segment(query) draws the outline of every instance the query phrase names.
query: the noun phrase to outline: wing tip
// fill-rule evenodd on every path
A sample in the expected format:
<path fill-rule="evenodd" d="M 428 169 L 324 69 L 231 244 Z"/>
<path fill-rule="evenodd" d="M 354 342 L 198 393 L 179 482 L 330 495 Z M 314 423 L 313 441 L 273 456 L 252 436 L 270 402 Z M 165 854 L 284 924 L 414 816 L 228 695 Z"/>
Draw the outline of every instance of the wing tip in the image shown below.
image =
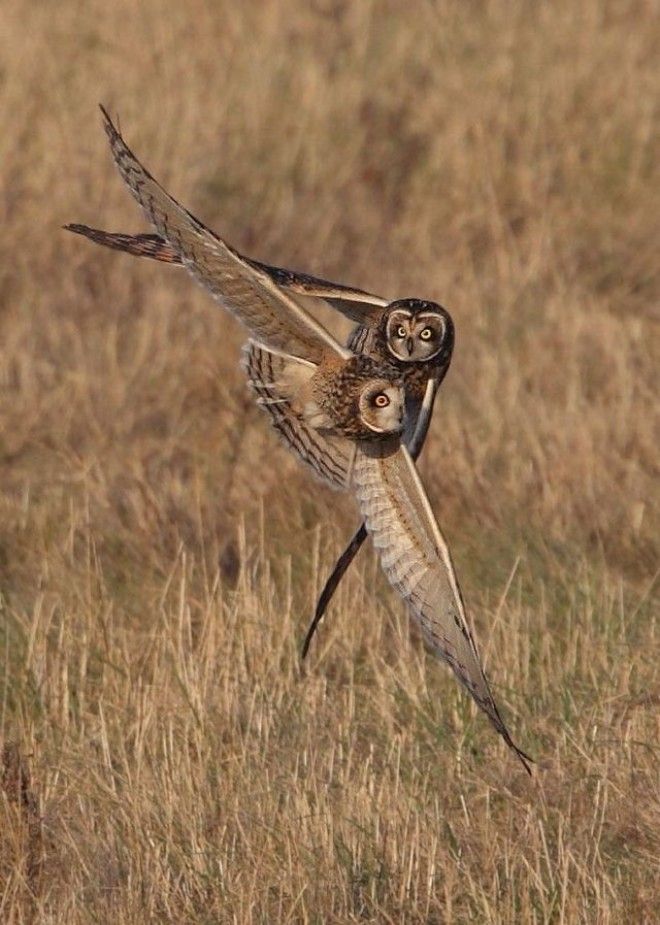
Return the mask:
<path fill-rule="evenodd" d="M 532 768 L 529 766 L 536 764 L 535 760 L 516 745 L 506 727 L 502 722 L 502 727 L 498 730 L 508 746 L 515 754 L 531 778 L 533 776 Z"/>
<path fill-rule="evenodd" d="M 111 137 L 118 134 L 118 133 L 107 110 L 101 102 L 98 105 L 102 115 L 102 119 L 104 127 L 106 131 Z"/>
<path fill-rule="evenodd" d="M 535 764 L 535 761 L 529 755 L 513 744 L 511 745 L 517 757 L 530 777 L 533 778 L 533 771 L 531 766 Z"/>
<path fill-rule="evenodd" d="M 101 112 L 103 127 L 112 147 L 118 143 L 122 143 L 122 139 L 108 112 L 103 105 L 104 104 L 99 103 L 99 108 Z"/>
<path fill-rule="evenodd" d="M 529 775 L 533 778 L 533 773 L 530 766 L 535 764 L 535 760 L 516 745 L 503 719 L 491 694 L 491 710 L 486 711 L 496 729 L 502 737 L 507 745 L 515 754 Z"/>
<path fill-rule="evenodd" d="M 75 223 L 68 223 L 61 226 L 62 229 L 83 237 L 96 243 L 104 243 L 101 238 L 97 229 L 92 228 L 83 224 Z"/>
<path fill-rule="evenodd" d="M 85 225 L 77 223 L 66 223 L 61 226 L 61 230 L 65 230 L 69 232 L 87 237 L 90 237 L 90 232 L 94 230 Z"/>
<path fill-rule="evenodd" d="M 64 230 L 85 238 L 92 241 L 97 241 L 97 237 L 94 232 L 94 230 L 82 224 L 76 223 L 67 223 L 61 226 L 61 230 Z"/>
<path fill-rule="evenodd" d="M 102 116 L 103 127 L 109 140 L 112 154 L 119 167 L 119 159 L 123 156 L 127 156 L 135 160 L 137 160 L 121 135 L 119 129 L 115 125 L 103 104 L 99 103 L 99 108 L 101 112 Z"/>

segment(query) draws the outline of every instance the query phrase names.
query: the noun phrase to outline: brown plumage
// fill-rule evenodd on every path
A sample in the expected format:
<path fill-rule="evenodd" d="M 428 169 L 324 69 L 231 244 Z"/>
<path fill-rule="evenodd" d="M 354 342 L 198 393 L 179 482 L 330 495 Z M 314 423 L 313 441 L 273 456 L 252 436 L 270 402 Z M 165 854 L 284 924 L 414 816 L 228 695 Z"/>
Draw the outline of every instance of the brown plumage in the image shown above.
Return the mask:
<path fill-rule="evenodd" d="M 449 368 L 454 342 L 454 326 L 449 312 L 435 303 L 413 298 L 392 302 L 366 291 L 264 263 L 241 255 L 164 192 L 132 154 L 104 112 L 105 125 L 117 164 L 130 189 L 144 208 L 148 218 L 160 231 L 167 230 L 168 235 L 111 233 L 76 223 L 64 227 L 104 246 L 167 263 L 186 267 L 221 300 L 229 297 L 229 286 L 223 281 L 224 293 L 216 293 L 214 279 L 224 272 L 217 250 L 227 258 L 227 252 L 258 273 L 267 276 L 279 289 L 323 300 L 358 324 L 347 339 L 351 352 L 363 354 L 398 368 L 403 378 L 406 395 L 404 439 L 415 459 L 424 445 L 429 426 L 436 393 Z M 402 348 L 409 343 L 407 338 L 397 338 L 393 323 L 402 311 L 402 322 L 414 327 L 416 317 L 429 316 L 441 335 L 431 356 L 421 356 Z M 334 568 L 321 594 L 304 648 L 304 654 L 341 578 L 367 536 L 362 524 Z M 295 352 L 295 341 L 291 338 L 283 348 Z M 291 443 L 291 449 L 307 461 L 299 446 Z M 272 334 L 269 343 L 273 344 L 272 331 L 261 326 L 260 333 Z"/>
<path fill-rule="evenodd" d="M 163 189 L 132 153 L 103 108 L 105 129 L 118 170 L 148 219 L 176 250 L 184 266 L 220 302 L 246 326 L 252 336 L 272 347 L 319 362 L 328 350 L 336 352 L 345 359 L 351 356 L 350 351 L 340 346 L 328 332 L 272 281 L 268 274 L 246 262 L 242 256 L 184 208 Z"/>
<path fill-rule="evenodd" d="M 282 385 L 288 379 L 287 370 L 291 361 L 280 355 L 261 348 L 250 340 L 243 348 L 244 354 L 243 363 L 249 382 L 257 397 L 257 402 L 267 413 L 273 426 L 283 440 L 313 472 L 317 476 L 332 487 L 342 490 L 349 489 L 356 446 L 343 436 L 327 433 L 320 435 L 306 423 L 304 412 L 304 402 L 296 401 L 296 394 Z"/>
<path fill-rule="evenodd" d="M 370 358 L 357 356 L 347 361 L 328 359 L 318 366 L 274 352 L 251 341 L 244 348 L 243 364 L 250 384 L 257 396 L 257 401 L 266 411 L 274 427 L 301 460 L 311 467 L 314 473 L 333 487 L 345 490 L 350 487 L 356 442 L 378 440 L 387 435 L 400 435 L 403 428 L 404 394 L 401 381 L 396 371 L 380 366 Z"/>
<path fill-rule="evenodd" d="M 388 306 L 358 339 L 369 346 L 366 355 L 357 355 L 342 347 L 276 283 L 268 269 L 241 256 L 166 193 L 130 151 L 104 111 L 105 126 L 119 171 L 156 230 L 176 252 L 184 266 L 249 329 L 252 339 L 245 358 L 248 377 L 273 425 L 314 469 L 339 487 L 352 487 L 389 581 L 405 600 L 433 651 L 448 664 L 529 772 L 528 758 L 512 741 L 491 694 L 465 614 L 463 602 L 451 559 L 408 450 L 402 443 L 404 388 L 401 381 L 401 366 L 410 372 L 425 364 L 428 372 L 420 418 L 428 420 L 436 389 L 449 361 L 453 339 L 451 320 L 439 306 L 417 300 L 401 300 Z M 417 450 L 426 436 L 424 423 L 407 435 Z M 419 401 L 419 383 L 415 382 L 414 400 Z M 328 300 L 336 300 L 336 288 Z"/>
<path fill-rule="evenodd" d="M 307 393 L 291 386 L 299 374 L 291 374 L 290 367 L 300 361 L 283 358 L 252 342 L 246 349 L 245 366 L 249 380 L 276 429 L 314 470 L 339 488 L 352 487 L 388 580 L 404 600 L 421 628 L 424 639 L 435 654 L 447 663 L 528 771 L 530 758 L 515 745 L 502 719 L 486 679 L 466 616 L 463 600 L 447 545 L 437 523 L 409 452 L 398 435 L 359 438 L 360 426 L 346 426 L 354 404 L 347 402 L 331 421 L 303 411 Z"/>

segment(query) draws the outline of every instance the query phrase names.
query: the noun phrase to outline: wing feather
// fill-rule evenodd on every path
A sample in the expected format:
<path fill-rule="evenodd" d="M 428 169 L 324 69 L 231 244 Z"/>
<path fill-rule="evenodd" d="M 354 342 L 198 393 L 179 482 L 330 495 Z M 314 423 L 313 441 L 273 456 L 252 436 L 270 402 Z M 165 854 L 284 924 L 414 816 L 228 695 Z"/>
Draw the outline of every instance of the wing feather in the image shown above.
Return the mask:
<path fill-rule="evenodd" d="M 424 638 L 433 651 L 450 665 L 458 679 L 467 689 L 501 735 L 518 756 L 527 770 L 529 758 L 515 745 L 502 719 L 488 684 L 466 616 L 464 604 L 447 544 L 441 533 L 408 450 L 395 440 L 359 446 L 353 471 L 353 484 L 367 528 L 380 555 L 382 566 L 390 582 L 406 602 L 420 625 Z"/>
<path fill-rule="evenodd" d="M 329 349 L 343 358 L 350 358 L 350 352 L 336 341 L 327 330 L 275 284 L 265 272 L 250 265 L 238 253 L 169 195 L 140 163 L 125 143 L 103 108 L 105 128 L 116 164 L 123 179 L 157 231 L 174 249 L 189 272 L 244 324 L 255 338 L 276 348 L 318 363 Z"/>
<path fill-rule="evenodd" d="M 382 309 L 389 304 L 387 300 L 360 289 L 321 279 L 308 274 L 273 266 L 242 255 L 243 261 L 255 269 L 263 272 L 278 286 L 304 296 L 322 299 L 349 319 L 361 324 L 372 326 L 380 319 Z M 65 230 L 84 236 L 96 243 L 109 248 L 175 265 L 183 265 L 183 260 L 175 248 L 158 234 L 131 234 L 109 232 L 73 222 L 64 226 Z"/>
<path fill-rule="evenodd" d="M 298 398 L 313 371 L 308 364 L 301 364 L 299 360 L 276 353 L 250 340 L 245 346 L 243 362 L 250 385 L 257 395 L 257 401 L 268 416 L 272 425 L 283 439 L 285 443 L 312 472 L 325 483 L 336 489 L 345 490 L 349 487 L 356 450 L 356 444 L 343 437 L 321 433 L 312 427 Z"/>

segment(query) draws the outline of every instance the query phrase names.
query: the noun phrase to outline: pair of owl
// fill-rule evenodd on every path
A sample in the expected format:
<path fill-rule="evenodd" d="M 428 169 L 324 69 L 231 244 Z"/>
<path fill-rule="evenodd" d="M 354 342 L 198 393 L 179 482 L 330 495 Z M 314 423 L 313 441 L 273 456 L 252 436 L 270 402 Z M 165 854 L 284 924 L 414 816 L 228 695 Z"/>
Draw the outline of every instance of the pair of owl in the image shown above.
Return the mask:
<path fill-rule="evenodd" d="M 102 108 L 105 128 L 117 169 L 157 233 L 132 236 L 105 232 L 77 224 L 65 227 L 104 245 L 183 267 L 247 328 L 249 339 L 244 349 L 244 368 L 258 401 L 289 448 L 327 484 L 355 494 L 364 521 L 337 564 L 322 594 L 304 645 L 303 655 L 339 581 L 368 533 L 378 551 L 384 572 L 419 623 L 425 641 L 440 658 L 447 662 L 529 773 L 530 758 L 515 745 L 503 721 L 488 684 L 471 631 L 451 558 L 414 464 L 427 434 L 436 392 L 448 368 L 454 343 L 454 324 L 445 309 L 435 303 L 417 299 L 386 300 L 366 292 L 264 264 L 240 254 L 171 197 L 139 162 Z M 295 293 L 323 299 L 357 324 L 345 348 L 294 297 Z"/>

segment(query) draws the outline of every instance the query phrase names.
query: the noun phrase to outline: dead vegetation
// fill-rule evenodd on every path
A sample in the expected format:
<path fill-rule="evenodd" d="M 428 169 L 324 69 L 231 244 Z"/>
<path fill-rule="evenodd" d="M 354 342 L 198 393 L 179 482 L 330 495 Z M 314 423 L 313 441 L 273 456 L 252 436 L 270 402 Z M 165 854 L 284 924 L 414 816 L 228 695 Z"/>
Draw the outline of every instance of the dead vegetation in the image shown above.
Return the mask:
<path fill-rule="evenodd" d="M 658 764 L 657 515 L 652 502 L 657 469 L 657 106 L 657 12 L 652 2 L 465 3 L 295 2 L 155 4 L 9 1 L 0 33 L 0 207 L 4 244 L 0 272 L 0 738 L 5 750 L 0 805 L 0 919 L 4 922 L 332 922 L 651 923 L 658 908 Z M 369 552 L 343 587 L 304 668 L 297 655 L 316 592 L 356 517 L 351 503 L 314 485 L 277 444 L 247 399 L 238 364 L 241 333 L 182 273 L 97 249 L 58 230 L 65 221 L 82 221 L 121 231 L 143 226 L 111 164 L 95 105 L 118 112 L 126 138 L 174 194 L 252 255 L 390 294 L 439 299 L 456 318 L 458 343 L 421 469 L 453 551 L 493 682 L 516 737 L 539 761 L 531 783 L 446 672 L 422 650 Z"/>

